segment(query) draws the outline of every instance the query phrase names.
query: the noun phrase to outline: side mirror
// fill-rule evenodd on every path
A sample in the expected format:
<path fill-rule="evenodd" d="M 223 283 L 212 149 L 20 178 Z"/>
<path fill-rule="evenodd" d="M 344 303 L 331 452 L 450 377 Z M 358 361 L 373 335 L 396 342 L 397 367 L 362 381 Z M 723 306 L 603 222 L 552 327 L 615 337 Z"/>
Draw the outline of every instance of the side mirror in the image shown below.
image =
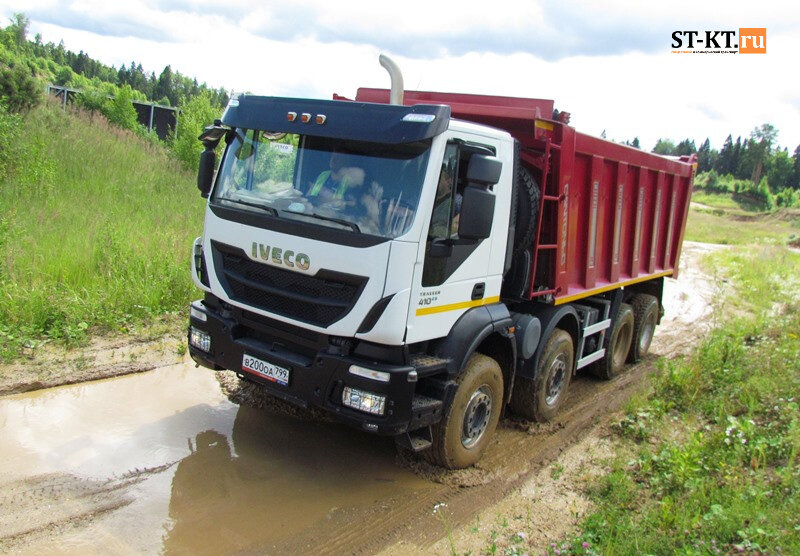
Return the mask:
<path fill-rule="evenodd" d="M 478 154 L 473 154 L 470 158 L 466 176 L 468 184 L 486 187 L 493 186 L 499 182 L 502 169 L 502 162 L 495 157 Z"/>
<path fill-rule="evenodd" d="M 469 240 L 481 240 L 486 239 L 490 236 L 494 217 L 495 195 L 485 188 L 468 185 L 464 191 L 458 227 L 458 238 Z"/>
<path fill-rule="evenodd" d="M 490 236 L 494 217 L 495 195 L 487 188 L 498 183 L 502 170 L 502 162 L 495 157 L 479 154 L 473 154 L 470 158 L 466 176 L 468 185 L 464 190 L 458 229 L 459 238 L 473 241 L 486 239 Z"/>
<path fill-rule="evenodd" d="M 203 198 L 208 198 L 213 183 L 215 164 L 216 163 L 214 150 L 208 148 L 201 153 L 198 174 L 197 185 Z"/>

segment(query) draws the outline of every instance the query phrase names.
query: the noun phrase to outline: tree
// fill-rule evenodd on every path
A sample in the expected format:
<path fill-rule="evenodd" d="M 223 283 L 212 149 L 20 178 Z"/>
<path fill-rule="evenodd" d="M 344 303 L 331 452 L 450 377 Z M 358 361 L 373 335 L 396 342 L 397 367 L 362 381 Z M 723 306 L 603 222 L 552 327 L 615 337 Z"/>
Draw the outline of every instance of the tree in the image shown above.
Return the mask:
<path fill-rule="evenodd" d="M 22 48 L 27 47 L 27 37 L 30 21 L 23 13 L 15 13 L 10 20 L 11 24 L 7 29 L 14 38 L 17 47 Z"/>
<path fill-rule="evenodd" d="M 675 151 L 675 144 L 671 140 L 667 139 L 663 139 L 659 138 L 657 142 L 652 151 L 654 153 L 662 155 L 673 155 Z"/>
<path fill-rule="evenodd" d="M 791 180 L 793 172 L 793 162 L 789 155 L 787 149 L 776 151 L 773 156 L 768 157 L 765 162 L 765 176 L 773 190 L 777 192 L 787 188 L 792 188 Z"/>
<path fill-rule="evenodd" d="M 152 95 L 152 98 L 158 98 L 167 97 L 172 105 L 176 105 L 175 91 L 173 85 L 173 74 L 170 66 L 168 64 L 160 75 L 155 85 L 155 88 Z"/>
<path fill-rule="evenodd" d="M 676 156 L 688 156 L 697 152 L 697 149 L 693 140 L 687 138 L 682 141 L 676 146 L 674 151 L 672 154 Z"/>
<path fill-rule="evenodd" d="M 764 166 L 765 160 L 771 153 L 773 143 L 777 137 L 778 131 L 772 124 L 765 123 L 753 130 L 747 144 L 747 149 L 746 164 L 750 171 L 750 178 L 754 187 L 759 185 L 764 172 Z"/>
<path fill-rule="evenodd" d="M 800 144 L 796 148 L 792 157 L 793 163 L 793 171 L 792 175 L 790 179 L 790 186 L 794 189 L 800 190 Z"/>
<path fill-rule="evenodd" d="M 179 159 L 190 169 L 194 170 L 198 167 L 200 155 L 203 149 L 201 142 L 197 139 L 205 127 L 213 123 L 214 119 L 219 118 L 221 110 L 213 105 L 211 101 L 211 94 L 207 90 L 194 97 L 185 105 L 181 111 L 176 137 L 173 143 L 173 147 Z"/>
<path fill-rule="evenodd" d="M 104 107 L 103 111 L 109 121 L 125 129 L 135 130 L 138 125 L 138 118 L 136 110 L 133 106 L 132 102 L 133 98 L 133 91 L 129 85 L 124 85 L 118 89 L 117 93 L 114 98 L 107 101 Z"/>
<path fill-rule="evenodd" d="M 0 68 L 0 103 L 4 104 L 11 112 L 24 112 L 29 110 L 41 101 L 41 94 L 35 80 L 26 67 L 21 64 L 18 64 L 12 68 Z"/>
<path fill-rule="evenodd" d="M 739 179 L 746 179 L 748 172 L 743 163 L 744 155 L 743 151 L 746 149 L 746 146 L 743 147 L 741 135 L 739 136 L 733 147 L 732 154 L 732 172 L 735 177 Z"/>
<path fill-rule="evenodd" d="M 733 146 L 732 135 L 729 134 L 726 139 L 720 152 L 714 168 L 720 175 L 733 174 L 735 167 L 733 163 Z"/>
<path fill-rule="evenodd" d="M 698 172 L 706 172 L 711 170 L 718 155 L 717 151 L 712 151 L 710 144 L 710 140 L 707 138 L 701 145 L 697 151 L 698 167 Z"/>

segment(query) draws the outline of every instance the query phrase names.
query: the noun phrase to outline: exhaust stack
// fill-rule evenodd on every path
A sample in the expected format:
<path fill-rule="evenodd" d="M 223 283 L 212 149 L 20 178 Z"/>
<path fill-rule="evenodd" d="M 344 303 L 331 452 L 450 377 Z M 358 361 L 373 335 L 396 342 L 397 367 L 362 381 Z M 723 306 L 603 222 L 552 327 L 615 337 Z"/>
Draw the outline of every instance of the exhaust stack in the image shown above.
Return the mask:
<path fill-rule="evenodd" d="M 386 69 L 390 76 L 391 81 L 390 104 L 397 105 L 403 105 L 404 93 L 404 86 L 402 74 L 397 64 L 391 59 L 383 54 L 380 54 L 379 59 L 379 63 Z"/>

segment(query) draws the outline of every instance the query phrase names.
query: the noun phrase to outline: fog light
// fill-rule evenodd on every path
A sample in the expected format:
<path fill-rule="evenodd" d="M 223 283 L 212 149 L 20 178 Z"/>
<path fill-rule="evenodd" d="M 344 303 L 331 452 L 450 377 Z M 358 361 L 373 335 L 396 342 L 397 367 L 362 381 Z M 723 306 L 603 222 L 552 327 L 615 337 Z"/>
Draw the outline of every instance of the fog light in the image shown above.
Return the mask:
<path fill-rule="evenodd" d="M 192 346 L 205 352 L 210 352 L 211 342 L 211 338 L 209 334 L 194 327 L 190 327 L 189 342 Z"/>
<path fill-rule="evenodd" d="M 382 382 L 390 382 L 390 373 L 366 368 L 356 365 L 351 365 L 348 371 L 352 374 L 366 378 Z"/>
<path fill-rule="evenodd" d="M 342 401 L 344 405 L 360 411 L 376 415 L 384 415 L 386 397 L 358 389 L 349 387 L 344 387 L 342 395 Z"/>

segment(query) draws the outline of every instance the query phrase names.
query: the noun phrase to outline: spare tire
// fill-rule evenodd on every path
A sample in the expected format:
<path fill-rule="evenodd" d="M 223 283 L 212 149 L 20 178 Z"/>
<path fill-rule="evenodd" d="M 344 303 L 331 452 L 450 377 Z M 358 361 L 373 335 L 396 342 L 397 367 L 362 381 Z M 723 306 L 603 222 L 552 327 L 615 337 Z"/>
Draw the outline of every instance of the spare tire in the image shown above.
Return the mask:
<path fill-rule="evenodd" d="M 529 171 L 520 164 L 517 176 L 516 193 L 516 205 L 514 251 L 519 252 L 531 248 L 534 235 L 537 229 L 540 200 L 540 191 L 539 186 Z"/>

